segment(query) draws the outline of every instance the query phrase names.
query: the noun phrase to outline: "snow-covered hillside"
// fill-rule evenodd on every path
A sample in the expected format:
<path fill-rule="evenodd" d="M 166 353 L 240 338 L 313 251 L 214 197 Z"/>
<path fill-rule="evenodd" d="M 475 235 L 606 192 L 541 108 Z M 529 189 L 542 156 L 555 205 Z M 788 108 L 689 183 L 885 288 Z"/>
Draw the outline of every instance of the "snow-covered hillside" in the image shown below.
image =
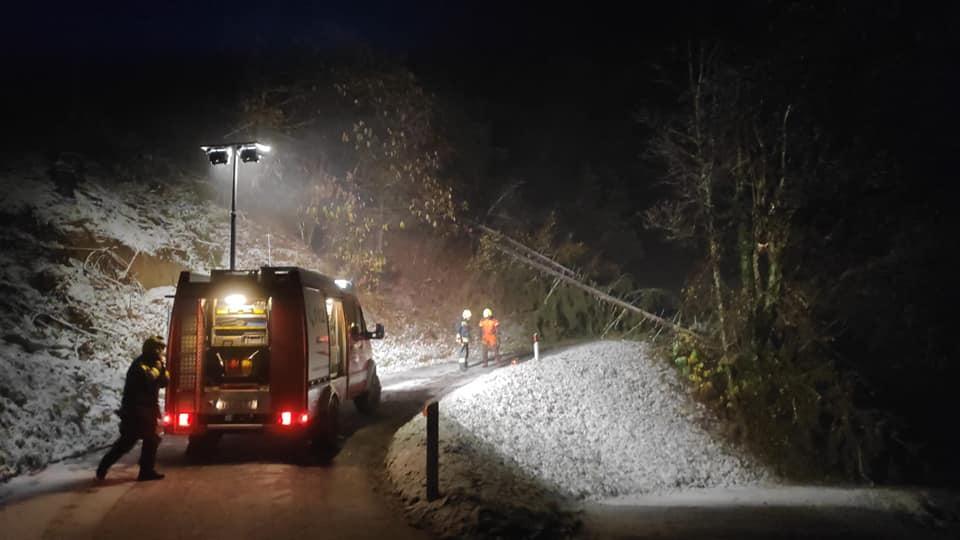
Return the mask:
<path fill-rule="evenodd" d="M 434 522 L 430 525 L 447 535 L 492 530 L 472 517 L 460 515 L 452 501 L 470 501 L 463 508 L 483 507 L 509 524 L 521 512 L 532 528 L 551 527 L 563 530 L 568 521 L 554 497 L 556 493 L 570 500 L 598 500 L 616 496 L 662 493 L 679 489 L 760 485 L 776 481 L 770 473 L 744 453 L 723 443 L 708 431 L 708 412 L 688 397 L 670 366 L 651 358 L 645 345 L 633 342 L 607 341 L 578 346 L 553 355 L 489 373 L 447 395 L 440 403 L 441 458 L 440 477 L 445 504 L 429 503 L 421 499 L 423 487 L 424 418 L 417 416 L 397 432 L 387 457 L 388 473 L 412 512 Z"/>
<path fill-rule="evenodd" d="M 226 265 L 229 238 L 228 211 L 205 198 L 202 181 L 185 179 L 174 182 L 146 184 L 87 178 L 69 195 L 64 195 L 39 167 L 32 173 L 0 174 L 0 192 L 5 194 L 0 216 L 0 326 L 0 480 L 110 442 L 116 436 L 117 418 L 113 412 L 118 407 L 124 372 L 147 335 L 165 334 L 170 300 L 177 272 L 186 269 L 201 272 Z M 296 265 L 330 273 L 330 264 L 303 247 L 301 242 L 240 216 L 238 227 L 238 267 L 255 268 L 268 263 L 267 233 L 271 233 L 269 259 L 273 265 Z M 380 363 L 386 371 L 391 361 L 408 357 L 409 342 L 418 329 L 391 327 L 389 318 L 387 339 L 373 344 L 382 353 Z M 368 304 L 375 322 L 392 311 L 384 301 Z"/>
<path fill-rule="evenodd" d="M 43 173 L 22 176 L 8 175 L 0 179 L 6 202 L 1 214 L 8 225 L 0 230 L 4 250 L 0 253 L 0 323 L 4 329 L 0 346 L 0 426 L 6 436 L 0 438 L 0 479 L 109 442 L 116 434 L 116 415 L 123 375 L 145 336 L 165 332 L 168 307 L 165 295 L 174 292 L 171 286 L 144 289 L 133 270 L 165 262 L 175 267 L 205 269 L 221 254 L 208 247 L 218 240 L 213 222 L 225 212 L 202 202 L 190 185 L 151 188 L 136 184 L 104 185 L 93 179 L 82 184 L 72 197 L 62 195 Z"/>
<path fill-rule="evenodd" d="M 628 342 L 601 342 L 581 346 L 547 357 L 538 363 L 529 362 L 509 370 L 500 370 L 451 394 L 443 402 L 444 413 L 515 461 L 534 476 L 577 498 L 600 498 L 633 493 L 646 493 L 680 488 L 728 486 L 758 483 L 768 477 L 761 467 L 714 438 L 702 427 L 708 419 L 703 408 L 688 398 L 669 367 L 649 357 L 643 344 Z"/>

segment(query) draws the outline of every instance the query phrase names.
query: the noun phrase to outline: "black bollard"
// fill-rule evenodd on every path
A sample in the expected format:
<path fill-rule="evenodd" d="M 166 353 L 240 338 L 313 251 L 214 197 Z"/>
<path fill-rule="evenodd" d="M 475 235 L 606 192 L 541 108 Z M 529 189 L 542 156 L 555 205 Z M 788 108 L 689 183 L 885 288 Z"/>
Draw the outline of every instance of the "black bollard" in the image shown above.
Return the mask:
<path fill-rule="evenodd" d="M 438 456 L 439 452 L 438 429 L 438 401 L 432 400 L 425 405 L 424 412 L 427 418 L 427 438 L 426 461 L 426 496 L 428 501 L 436 500 L 439 496 L 438 481 Z"/>

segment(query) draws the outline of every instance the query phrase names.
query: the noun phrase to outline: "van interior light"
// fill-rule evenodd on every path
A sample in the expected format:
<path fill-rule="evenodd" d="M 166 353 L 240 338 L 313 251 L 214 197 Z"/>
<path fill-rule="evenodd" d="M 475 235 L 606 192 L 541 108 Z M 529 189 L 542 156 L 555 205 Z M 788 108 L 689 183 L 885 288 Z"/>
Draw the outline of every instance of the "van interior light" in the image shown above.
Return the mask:
<path fill-rule="evenodd" d="M 340 289 L 346 289 L 351 286 L 351 282 L 349 280 L 340 278 L 339 279 L 335 279 L 334 282 Z"/>
<path fill-rule="evenodd" d="M 225 303 L 230 307 L 238 307 L 246 304 L 248 299 L 242 294 L 229 294 L 224 299 Z"/>

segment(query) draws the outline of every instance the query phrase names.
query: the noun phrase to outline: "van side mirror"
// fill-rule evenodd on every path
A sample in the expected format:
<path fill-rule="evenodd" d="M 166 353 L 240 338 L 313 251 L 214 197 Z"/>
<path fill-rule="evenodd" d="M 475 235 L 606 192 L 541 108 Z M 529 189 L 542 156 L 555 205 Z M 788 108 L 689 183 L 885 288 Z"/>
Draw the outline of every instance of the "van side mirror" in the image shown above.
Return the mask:
<path fill-rule="evenodd" d="M 375 326 L 375 330 L 371 332 L 370 331 L 362 332 L 356 327 L 351 327 L 351 338 L 355 340 L 383 339 L 384 335 L 384 328 L 382 324 L 378 323 Z"/>

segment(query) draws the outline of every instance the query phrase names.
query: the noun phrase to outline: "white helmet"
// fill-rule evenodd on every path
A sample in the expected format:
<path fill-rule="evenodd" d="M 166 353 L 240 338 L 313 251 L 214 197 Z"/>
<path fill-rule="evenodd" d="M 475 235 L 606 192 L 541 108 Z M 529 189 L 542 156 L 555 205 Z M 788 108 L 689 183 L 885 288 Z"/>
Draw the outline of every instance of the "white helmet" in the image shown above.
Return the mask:
<path fill-rule="evenodd" d="M 483 311 L 483 317 L 486 318 L 492 317 L 493 313 L 491 309 L 489 308 L 485 308 Z"/>
<path fill-rule="evenodd" d="M 472 312 L 468 309 L 464 309 L 462 313 L 463 320 L 464 319 L 470 319 L 472 315 Z"/>

